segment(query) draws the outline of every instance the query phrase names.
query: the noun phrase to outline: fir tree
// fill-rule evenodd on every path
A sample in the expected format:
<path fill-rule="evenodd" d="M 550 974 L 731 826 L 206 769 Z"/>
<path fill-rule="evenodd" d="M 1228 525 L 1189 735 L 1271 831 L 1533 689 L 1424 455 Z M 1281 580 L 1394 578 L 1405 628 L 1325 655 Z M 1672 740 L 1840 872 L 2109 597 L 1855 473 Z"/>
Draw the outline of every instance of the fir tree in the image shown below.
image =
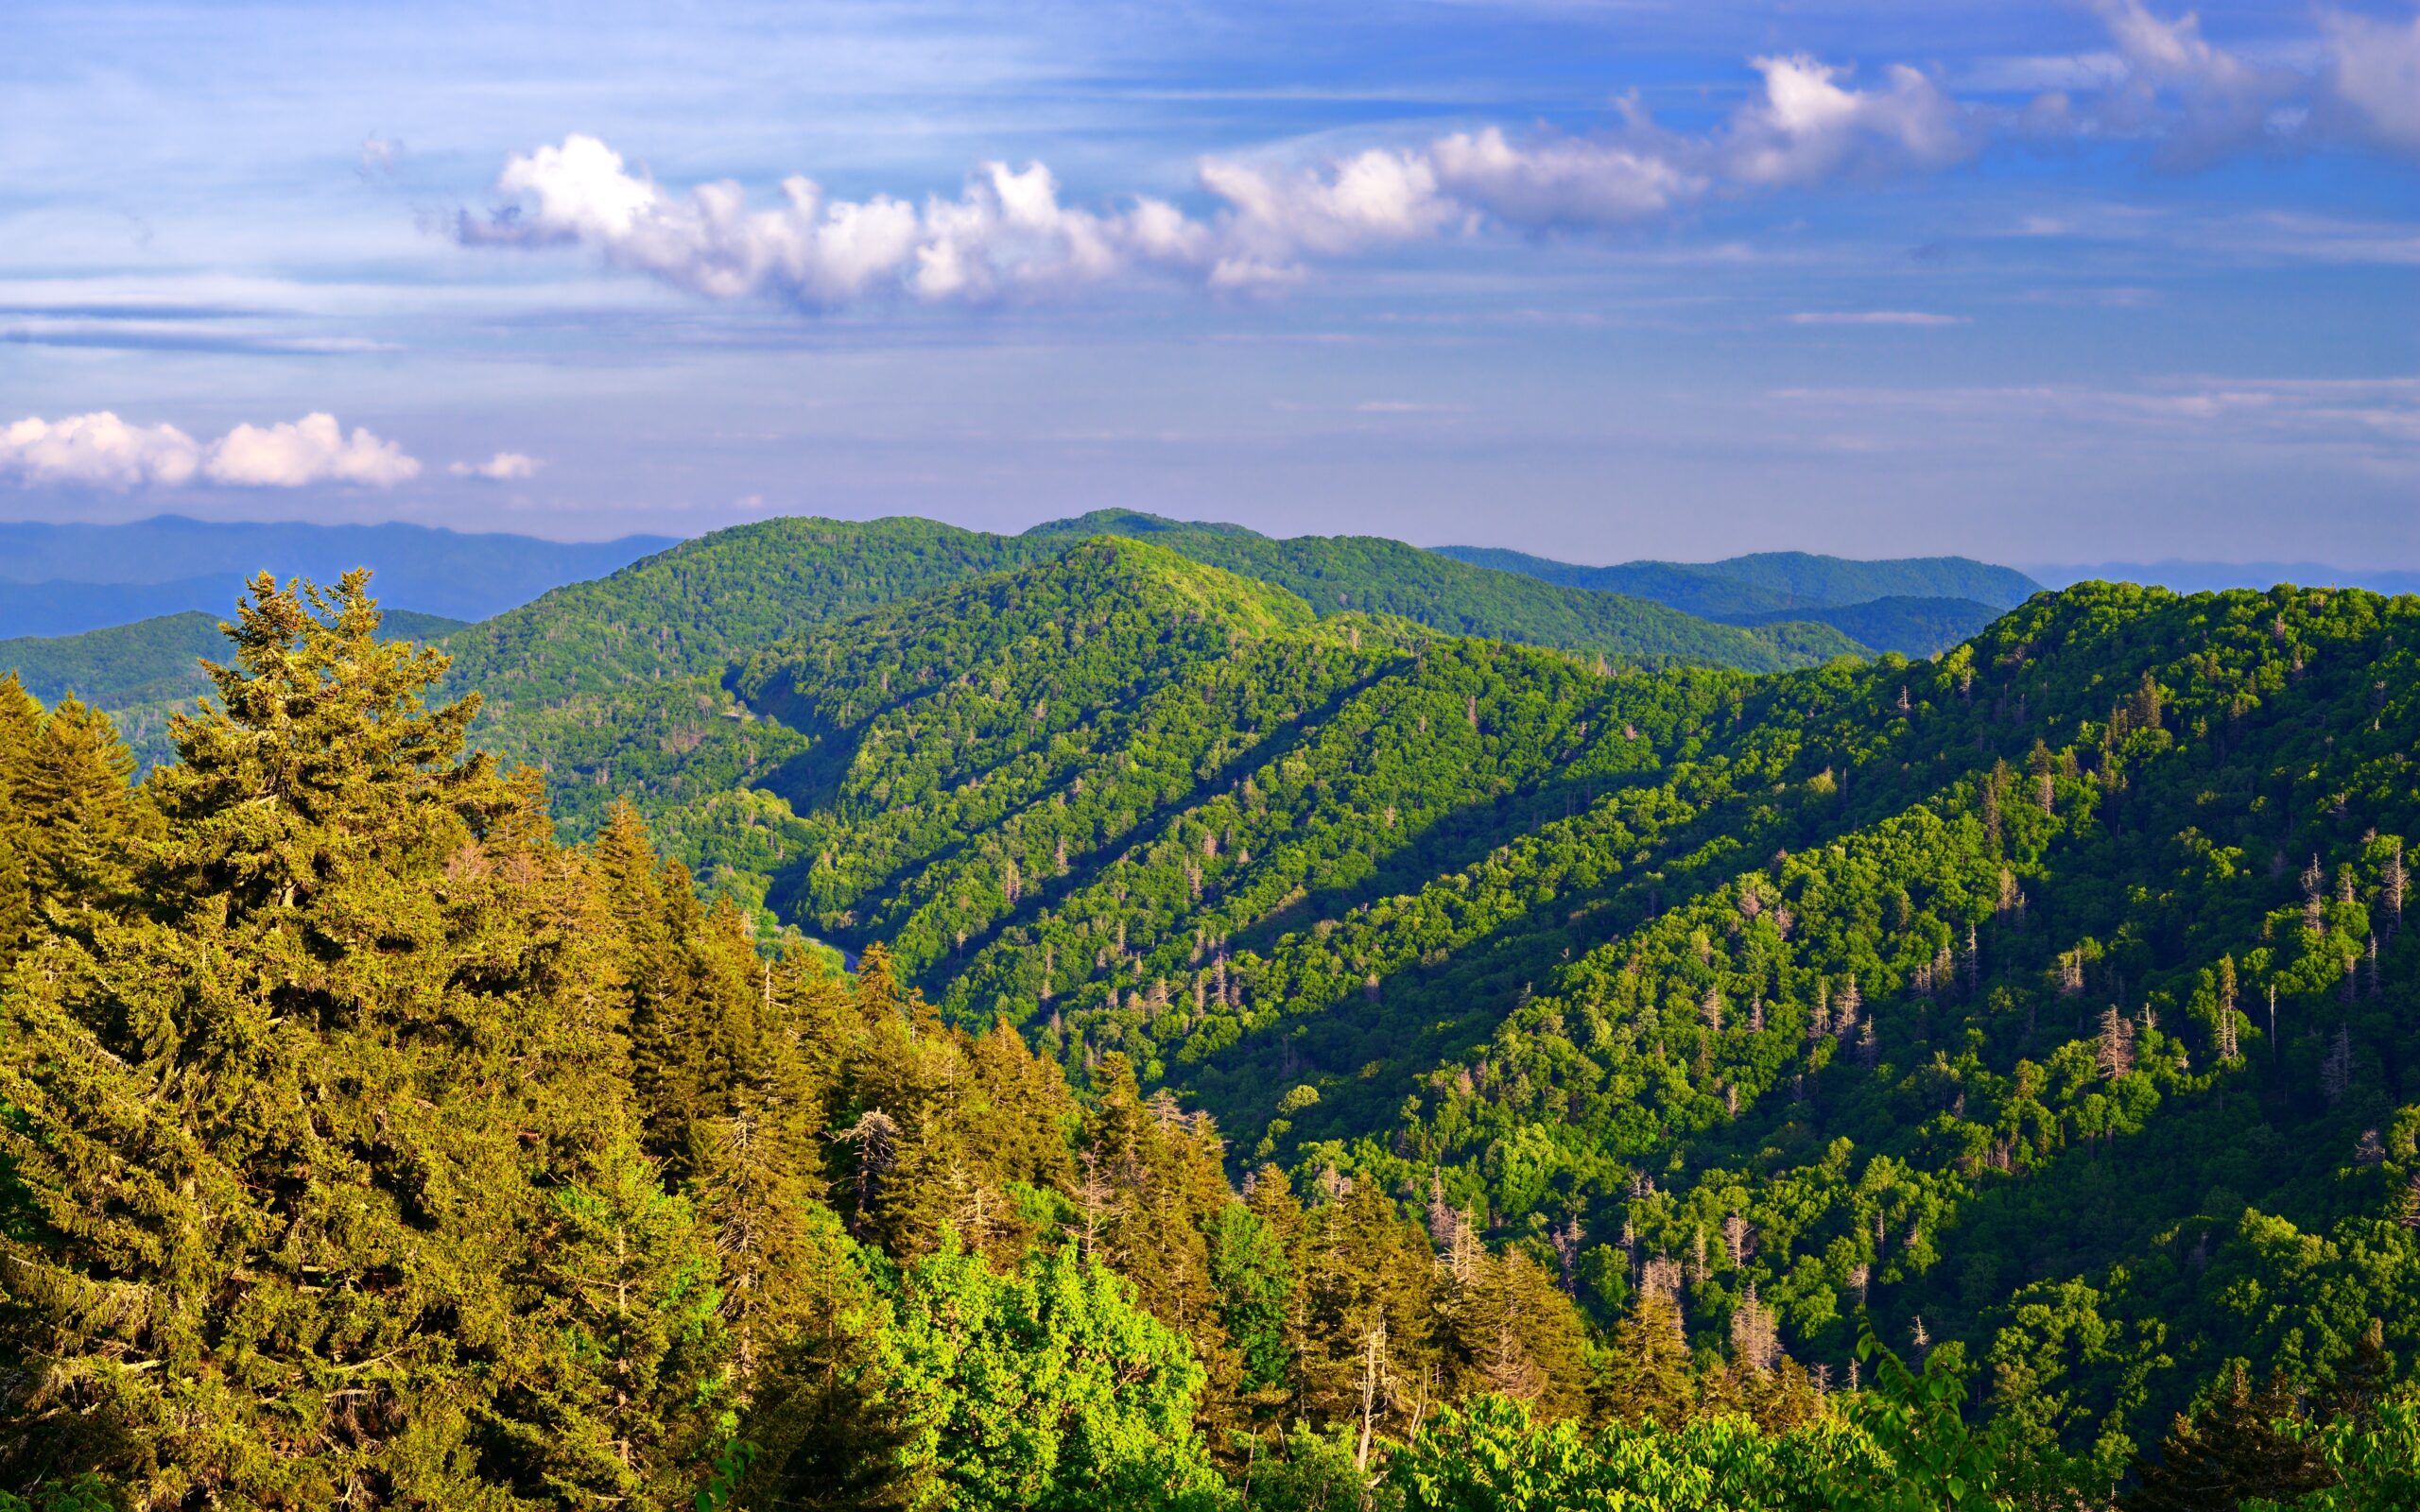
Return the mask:
<path fill-rule="evenodd" d="M 537 790 L 459 752 L 475 703 L 423 708 L 443 658 L 375 639 L 377 613 L 357 573 L 328 596 L 259 579 L 239 613 L 233 663 L 212 668 L 219 707 L 174 719 L 180 762 L 153 777 L 161 832 L 140 848 L 147 895 L 142 911 L 44 936 L 0 998 L 0 1099 L 18 1110 L 0 1141 L 26 1193 L 32 1231 L 0 1237 L 9 1349 L 26 1362 L 0 1453 L 103 1471 L 137 1504 L 518 1506 L 550 1478 L 549 1458 L 528 1452 L 557 1383 L 580 1376 L 586 1347 L 548 1308 L 559 1192 L 580 1186 L 622 1118 L 620 1022 L 590 984 L 614 972 L 577 861 L 552 849 Z M 614 1443 L 644 1437 L 627 1417 L 662 1408 L 631 1399 L 597 1409 L 594 1434 Z M 130 860 L 99 851 L 99 872 Z"/>

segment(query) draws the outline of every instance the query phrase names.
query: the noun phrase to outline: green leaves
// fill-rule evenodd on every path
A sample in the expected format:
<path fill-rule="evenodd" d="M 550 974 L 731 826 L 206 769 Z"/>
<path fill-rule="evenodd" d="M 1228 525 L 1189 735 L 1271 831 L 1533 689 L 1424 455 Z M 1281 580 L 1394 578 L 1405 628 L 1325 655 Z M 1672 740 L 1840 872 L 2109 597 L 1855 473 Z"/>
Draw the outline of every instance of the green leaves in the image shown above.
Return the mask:
<path fill-rule="evenodd" d="M 924 1425 L 908 1454 L 932 1477 L 922 1504 L 970 1509 L 1038 1508 L 1057 1512 L 1112 1512 L 1124 1508 L 1210 1504 L 1219 1485 L 1193 1419 L 1204 1377 L 1183 1338 L 1136 1308 L 1125 1282 L 1066 1250 L 1037 1251 L 1014 1276 L 999 1276 L 953 1243 L 903 1273 L 898 1308 L 899 1387 Z"/>

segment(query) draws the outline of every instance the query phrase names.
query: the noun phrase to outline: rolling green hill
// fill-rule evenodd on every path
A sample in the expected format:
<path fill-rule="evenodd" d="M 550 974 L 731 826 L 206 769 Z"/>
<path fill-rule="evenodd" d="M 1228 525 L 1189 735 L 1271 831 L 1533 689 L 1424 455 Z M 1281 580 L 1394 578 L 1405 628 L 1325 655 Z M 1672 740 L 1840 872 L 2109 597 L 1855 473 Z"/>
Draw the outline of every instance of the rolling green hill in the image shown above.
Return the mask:
<path fill-rule="evenodd" d="M 1754 554 L 1699 564 L 1645 560 L 1598 567 L 1578 565 L 1501 548 L 1444 545 L 1434 550 L 1440 555 L 1565 585 L 1647 597 L 1710 617 L 1756 613 L 1784 609 L 1833 607 L 1892 597 L 1970 599 L 2002 610 L 2014 608 L 2042 587 L 2016 570 L 1958 557 L 1862 560 L 1798 552 Z"/>
<path fill-rule="evenodd" d="M 1093 541 L 1063 559 L 893 606 L 752 658 L 730 683 L 748 728 L 786 731 L 751 791 L 656 809 L 658 829 L 717 878 L 752 877 L 780 915 L 854 948 L 878 941 L 961 1022 L 1012 1022 L 1077 1073 L 1111 1050 L 1220 1123 L 1239 1155 L 1419 1194 L 1433 1182 L 1495 1239 L 1558 1256 L 1605 1316 L 1629 1305 L 1647 1258 L 1679 1262 L 1690 1328 L 1713 1340 L 1754 1292 L 1778 1312 L 1792 1352 L 1844 1371 L 1856 1317 L 1962 1345 L 2044 1434 L 2078 1450 L 2148 1442 L 2229 1357 L 2314 1373 L 2342 1366 L 2373 1315 L 2398 1352 L 2420 1349 L 2420 1245 L 2403 1225 L 2420 1121 L 2407 1072 L 2420 1050 L 2420 951 L 2400 936 L 2402 836 L 2420 831 L 2417 601 L 2286 591 L 2189 598 L 2101 584 L 2038 598 L 1936 664 L 1891 659 L 1762 677 L 1715 669 L 1607 673 L 1583 657 L 1448 636 L 1354 611 L 1316 619 L 1164 552 Z"/>
<path fill-rule="evenodd" d="M 1647 601 L 1544 585 L 1514 574 L 1477 569 L 1379 538 L 1305 538 L 1277 541 L 1231 526 L 1196 526 L 1113 510 L 1042 526 L 1018 537 L 989 535 L 907 517 L 860 523 L 792 518 L 731 528 L 678 546 L 597 581 L 568 586 L 451 639 L 455 685 L 479 688 L 497 708 L 598 693 L 646 678 L 717 672 L 727 662 L 829 620 L 880 607 L 959 579 L 1051 559 L 1092 535 L 1135 534 L 1195 560 L 1289 589 L 1321 615 L 1351 610 L 1394 614 L 1438 629 L 1599 653 L 1642 664 L 1687 662 L 1767 670 L 1859 653 L 1859 644 L 1829 627 L 1789 622 L 1745 630 L 1706 622 Z"/>
<path fill-rule="evenodd" d="M 1832 607 L 1788 609 L 1737 617 L 1738 623 L 1750 626 L 1806 622 L 1825 625 L 1874 649 L 1924 658 L 1947 649 L 1978 634 L 2003 611 L 1972 599 L 1893 596 Z"/>

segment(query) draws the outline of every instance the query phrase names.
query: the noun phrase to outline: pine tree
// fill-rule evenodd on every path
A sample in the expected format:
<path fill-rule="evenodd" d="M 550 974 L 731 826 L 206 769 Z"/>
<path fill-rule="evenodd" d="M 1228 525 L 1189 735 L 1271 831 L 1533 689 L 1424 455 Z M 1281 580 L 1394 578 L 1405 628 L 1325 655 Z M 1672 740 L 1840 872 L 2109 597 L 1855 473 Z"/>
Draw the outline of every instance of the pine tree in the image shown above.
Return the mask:
<path fill-rule="evenodd" d="M 2179 1416 L 2154 1457 L 2137 1461 L 2138 1486 L 2120 1503 L 2126 1512 L 2202 1512 L 2234 1506 L 2253 1497 L 2287 1503 L 2308 1491 L 2332 1484 L 2334 1477 L 2308 1438 L 2282 1432 L 2277 1425 L 2303 1417 L 2302 1407 L 2281 1375 L 2256 1392 L 2239 1360 L 2196 1413 Z"/>
<path fill-rule="evenodd" d="M 1667 1428 L 1676 1428 L 1694 1415 L 1697 1393 L 1689 1366 L 1690 1357 L 1675 1296 L 1668 1285 L 1646 1285 L 1636 1294 L 1631 1310 L 1616 1327 L 1590 1390 L 1598 1417 L 1634 1424 L 1651 1421 Z"/>
<path fill-rule="evenodd" d="M 22 792 L 41 735 L 41 707 L 24 690 L 15 672 L 0 675 L 0 975 L 22 949 L 36 914 L 28 866 L 33 842 L 27 803 Z"/>
<path fill-rule="evenodd" d="M 25 768 L 12 786 L 24 819 L 26 880 L 38 916 L 52 907 L 121 905 L 131 886 L 134 860 L 128 844 L 143 826 L 144 805 L 128 785 L 135 764 L 107 716 L 71 697 L 61 701 L 46 718 Z"/>
<path fill-rule="evenodd" d="M 146 907 L 46 936 L 0 996 L 0 1099 L 18 1110 L 0 1141 L 26 1191 L 33 1232 L 0 1236 L 0 1274 L 14 1303 L 5 1345 L 43 1384 L 4 1409 L 39 1434 L 0 1432 L 0 1455 L 38 1446 L 55 1469 L 101 1470 L 137 1504 L 518 1506 L 551 1472 L 530 1447 L 558 1415 L 548 1398 L 588 1369 L 581 1349 L 549 1315 L 561 1215 L 553 1194 L 591 1180 L 625 1115 L 620 1019 L 592 984 L 614 975 L 612 937 L 572 858 L 552 848 L 537 787 L 460 754 L 475 701 L 423 708 L 443 658 L 376 639 L 377 613 L 357 573 L 328 596 L 257 579 L 233 631 L 234 662 L 212 669 L 219 708 L 172 719 L 179 762 L 153 775 L 160 833 L 142 846 Z M 636 1445 L 662 1404 L 630 1397 L 591 1410 L 596 1435 Z M 675 1472 L 635 1449 L 631 1473 L 661 1486 Z M 97 876 L 128 858 L 91 856 Z"/>

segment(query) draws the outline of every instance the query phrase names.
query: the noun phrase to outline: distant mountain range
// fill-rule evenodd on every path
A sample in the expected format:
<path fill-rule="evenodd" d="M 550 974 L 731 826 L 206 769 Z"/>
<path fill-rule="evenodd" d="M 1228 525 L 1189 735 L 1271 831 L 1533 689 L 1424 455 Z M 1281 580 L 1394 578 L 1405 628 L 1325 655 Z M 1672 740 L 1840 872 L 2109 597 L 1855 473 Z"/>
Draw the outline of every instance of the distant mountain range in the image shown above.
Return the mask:
<path fill-rule="evenodd" d="M 1610 566 L 1579 565 L 1498 548 L 1447 545 L 1435 550 L 1453 558 L 1572 587 L 1649 598 L 1720 623 L 1754 626 L 1793 621 L 1827 624 L 1874 649 L 1925 657 L 1962 641 L 2041 589 L 2042 584 L 2013 569 L 1958 557 L 1860 560 L 1802 553 L 1763 553 L 1703 563 L 1637 560 Z"/>
<path fill-rule="evenodd" d="M 1859 560 L 1797 552 L 1753 554 L 1703 564 L 1640 559 L 1610 566 L 1577 565 L 1495 547 L 1446 546 L 1434 549 L 1457 559 L 1573 586 L 1652 598 L 1705 616 L 1720 618 L 1793 609 L 1838 607 L 1889 597 L 1965 599 L 2003 610 L 2023 602 L 2044 585 L 2015 570 L 1960 557 Z"/>
<path fill-rule="evenodd" d="M 489 618 L 565 583 L 599 576 L 676 543 L 671 538 L 634 536 L 605 542 L 563 542 L 519 535 L 465 533 L 409 524 L 337 525 L 276 523 L 210 523 L 176 515 L 117 524 L 0 523 L 0 637 L 69 635 L 187 611 L 221 616 L 231 610 L 243 581 L 260 571 L 332 582 L 348 569 L 368 564 L 376 570 L 376 592 L 386 603 L 462 621 Z"/>

